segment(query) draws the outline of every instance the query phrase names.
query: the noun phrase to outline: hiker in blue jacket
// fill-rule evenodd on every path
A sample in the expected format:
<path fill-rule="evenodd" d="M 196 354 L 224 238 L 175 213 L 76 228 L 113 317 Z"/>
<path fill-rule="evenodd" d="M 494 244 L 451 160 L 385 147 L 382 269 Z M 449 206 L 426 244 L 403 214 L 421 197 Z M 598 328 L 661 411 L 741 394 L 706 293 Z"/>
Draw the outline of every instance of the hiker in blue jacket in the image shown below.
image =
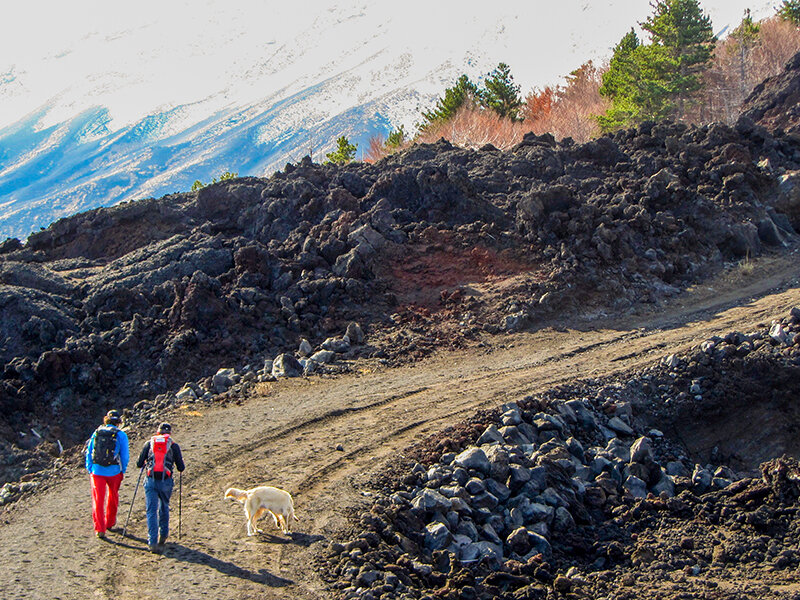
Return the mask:
<path fill-rule="evenodd" d="M 156 434 L 142 448 L 137 461 L 137 468 L 147 467 L 145 484 L 146 514 L 148 529 L 148 547 L 151 553 L 161 553 L 169 533 L 169 504 L 174 485 L 173 473 L 175 468 L 181 473 L 185 468 L 180 446 L 171 439 L 171 424 L 161 423 Z"/>
<path fill-rule="evenodd" d="M 98 538 L 104 538 L 107 530 L 115 529 L 119 498 L 119 489 L 129 462 L 129 441 L 126 433 L 119 428 L 123 417 L 119 410 L 111 410 L 104 416 L 103 425 L 97 428 L 88 442 L 85 458 L 85 468 L 90 473 L 92 492 L 92 511 L 95 533 Z M 106 491 L 108 492 L 106 503 Z"/>

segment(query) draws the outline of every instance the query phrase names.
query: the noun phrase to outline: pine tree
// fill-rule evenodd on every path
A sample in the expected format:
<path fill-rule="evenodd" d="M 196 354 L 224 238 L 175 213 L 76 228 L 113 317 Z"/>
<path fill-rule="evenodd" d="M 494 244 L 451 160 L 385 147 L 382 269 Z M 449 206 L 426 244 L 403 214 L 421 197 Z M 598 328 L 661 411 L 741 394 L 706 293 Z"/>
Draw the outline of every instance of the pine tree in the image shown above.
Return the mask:
<path fill-rule="evenodd" d="M 777 10 L 777 15 L 783 20 L 791 22 L 796 25 L 800 25 L 800 0 L 784 0 Z"/>
<path fill-rule="evenodd" d="M 405 141 L 405 134 L 404 127 L 405 126 L 401 125 L 395 130 L 390 131 L 386 139 L 385 144 L 385 148 L 392 150 L 396 150 L 402 147 L 402 146 Z"/>
<path fill-rule="evenodd" d="M 702 72 L 708 68 L 716 40 L 714 36 L 710 20 L 703 12 L 697 0 L 659 0 L 654 6 L 654 13 L 640 26 L 651 35 L 650 50 L 646 58 L 659 87 L 663 88 L 664 94 L 663 99 L 656 99 L 656 103 L 662 110 L 657 112 L 675 112 L 678 117 L 683 116 L 685 105 L 702 87 Z"/>
<path fill-rule="evenodd" d="M 737 41 L 738 44 L 752 47 L 758 39 L 760 30 L 760 25 L 753 21 L 750 9 L 746 9 L 742 20 L 739 26 L 730 33 L 730 37 Z M 798 4 L 800 4 L 800 0 L 798 0 Z"/>
<path fill-rule="evenodd" d="M 346 136 L 340 136 L 337 140 L 337 149 L 333 152 L 325 154 L 327 159 L 324 164 L 334 164 L 341 165 L 349 163 L 354 159 L 357 149 L 357 145 L 351 144 Z"/>
<path fill-rule="evenodd" d="M 599 94 L 612 100 L 612 105 L 605 115 L 598 116 L 598 121 L 603 131 L 610 131 L 633 125 L 639 120 L 641 109 L 641 78 L 639 57 L 637 53 L 641 44 L 635 32 L 632 28 L 620 41 L 614 49 L 608 70 L 602 75 L 602 84 L 599 89 Z"/>
<path fill-rule="evenodd" d="M 220 182 L 236 178 L 239 174 L 235 172 L 231 172 L 227 169 L 220 174 L 219 179 L 213 177 L 211 184 L 216 184 L 219 180 Z M 195 180 L 191 187 L 191 191 L 196 191 L 203 188 L 206 184 L 199 180 Z"/>
<path fill-rule="evenodd" d="M 488 75 L 480 94 L 482 103 L 501 117 L 518 120 L 518 115 L 523 102 L 520 96 L 520 86 L 515 84 L 508 65 L 502 62 Z"/>
<path fill-rule="evenodd" d="M 715 42 L 709 18 L 704 15 L 697 0 L 658 0 L 653 6 L 654 12 L 641 26 L 651 37 L 651 44 L 641 44 L 632 29 L 615 48 L 608 72 L 604 74 L 600 94 L 612 100 L 612 107 L 597 120 L 605 131 L 635 124 L 644 120 L 683 116 L 687 105 L 702 87 L 702 72 L 709 67 Z"/>
<path fill-rule="evenodd" d="M 433 110 L 422 112 L 425 122 L 419 125 L 419 129 L 423 131 L 432 125 L 445 122 L 452 118 L 461 107 L 466 104 L 474 101 L 478 94 L 478 89 L 476 85 L 472 83 L 467 75 L 463 73 L 456 82 L 453 87 L 446 89 L 443 96 L 438 99 Z"/>

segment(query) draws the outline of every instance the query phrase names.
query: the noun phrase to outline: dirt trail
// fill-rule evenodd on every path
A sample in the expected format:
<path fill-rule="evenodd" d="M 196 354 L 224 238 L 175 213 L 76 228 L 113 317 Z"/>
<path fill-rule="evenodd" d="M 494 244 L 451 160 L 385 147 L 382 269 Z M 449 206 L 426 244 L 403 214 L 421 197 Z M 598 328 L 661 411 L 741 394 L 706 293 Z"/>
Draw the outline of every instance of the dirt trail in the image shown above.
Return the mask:
<path fill-rule="evenodd" d="M 85 473 L 70 469 L 59 484 L 5 511 L 0 529 L 0 546 L 5 556 L 0 567 L 0 597 L 42 599 L 130 598 L 143 599 L 323 598 L 329 597 L 310 565 L 318 544 L 332 540 L 347 522 L 343 508 L 370 504 L 358 483 L 410 444 L 481 408 L 490 407 L 577 377 L 600 376 L 633 368 L 690 347 L 708 336 L 736 329 L 745 331 L 784 313 L 800 302 L 799 270 L 792 258 L 758 264 L 759 281 L 747 281 L 737 272 L 686 295 L 667 310 L 628 318 L 628 325 L 601 320 L 494 339 L 494 349 L 479 348 L 442 354 L 415 365 L 387 370 L 371 370 L 365 364 L 359 373 L 341 377 L 283 381 L 261 388 L 264 393 L 232 406 L 183 410 L 169 416 L 186 459 L 188 469 L 183 479 L 181 535 L 178 541 L 178 492 L 173 497 L 172 539 L 163 557 L 146 553 L 143 492 L 138 493 L 126 540 L 113 532 L 105 542 L 92 537 L 89 484 Z M 271 522 L 263 522 L 264 534 L 248 539 L 240 506 L 222 497 L 227 486 L 251 487 L 258 484 L 277 484 L 293 492 L 300 522 L 291 538 L 274 533 Z M 138 472 L 131 464 L 121 492 L 120 524 L 124 522 Z M 145 439 L 132 438 L 132 455 L 136 455 Z"/>

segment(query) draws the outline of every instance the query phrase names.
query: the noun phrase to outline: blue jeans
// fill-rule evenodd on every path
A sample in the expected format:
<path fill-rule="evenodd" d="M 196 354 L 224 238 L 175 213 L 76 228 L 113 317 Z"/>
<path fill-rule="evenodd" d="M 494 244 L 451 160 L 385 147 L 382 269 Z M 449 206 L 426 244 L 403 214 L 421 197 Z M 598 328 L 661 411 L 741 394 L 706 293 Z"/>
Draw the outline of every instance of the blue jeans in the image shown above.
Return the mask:
<path fill-rule="evenodd" d="M 148 545 L 155 545 L 159 536 L 166 538 L 169 532 L 169 503 L 175 481 L 171 477 L 161 480 L 156 480 L 150 477 L 147 477 L 144 484 L 146 504 L 146 516 L 148 528 Z"/>

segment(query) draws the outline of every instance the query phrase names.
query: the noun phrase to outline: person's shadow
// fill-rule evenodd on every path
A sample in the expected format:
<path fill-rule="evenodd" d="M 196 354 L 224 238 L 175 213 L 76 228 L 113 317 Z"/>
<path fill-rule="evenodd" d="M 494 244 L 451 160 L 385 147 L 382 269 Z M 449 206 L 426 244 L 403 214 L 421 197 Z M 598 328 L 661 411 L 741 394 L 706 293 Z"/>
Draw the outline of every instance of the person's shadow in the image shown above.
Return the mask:
<path fill-rule="evenodd" d="M 199 564 L 211 567 L 226 575 L 239 578 L 274 587 L 283 587 L 294 583 L 293 581 L 272 574 L 265 569 L 260 569 L 256 572 L 245 569 L 231 562 L 223 561 L 200 551 L 173 542 L 168 543 L 164 551 L 164 556 L 187 562 Z"/>
<path fill-rule="evenodd" d="M 163 550 L 163 556 L 187 562 L 204 565 L 213 568 L 226 575 L 239 578 L 274 587 L 283 587 L 294 583 L 293 581 L 272 574 L 265 569 L 260 569 L 256 572 L 250 571 L 230 562 L 224 561 L 192 548 L 171 541 L 166 544 Z M 144 552 L 148 552 L 146 539 L 128 534 L 124 538 L 114 539 L 106 537 L 105 541 L 121 547 Z M 292 536 L 301 536 L 305 538 L 317 538 L 310 541 L 303 539 L 300 544 L 306 546 L 318 539 L 322 539 L 322 536 L 307 536 L 303 534 L 292 534 Z M 294 540 L 280 539 L 285 543 L 290 543 Z M 275 542 L 280 541 L 276 537 Z"/>
<path fill-rule="evenodd" d="M 231 562 L 224 561 L 207 554 L 180 544 L 176 542 L 168 542 L 163 551 L 164 556 L 213 568 L 226 575 L 274 587 L 283 587 L 294 583 L 291 579 L 287 579 L 274 575 L 265 569 L 259 569 L 258 572 L 249 571 Z M 324 536 L 301 533 L 291 533 L 288 537 L 261 533 L 258 537 L 261 542 L 273 544 L 295 544 L 306 547 L 325 538 Z M 105 537 L 106 541 L 118 546 L 142 552 L 148 552 L 146 539 L 126 533 L 125 537 L 118 540 Z"/>

